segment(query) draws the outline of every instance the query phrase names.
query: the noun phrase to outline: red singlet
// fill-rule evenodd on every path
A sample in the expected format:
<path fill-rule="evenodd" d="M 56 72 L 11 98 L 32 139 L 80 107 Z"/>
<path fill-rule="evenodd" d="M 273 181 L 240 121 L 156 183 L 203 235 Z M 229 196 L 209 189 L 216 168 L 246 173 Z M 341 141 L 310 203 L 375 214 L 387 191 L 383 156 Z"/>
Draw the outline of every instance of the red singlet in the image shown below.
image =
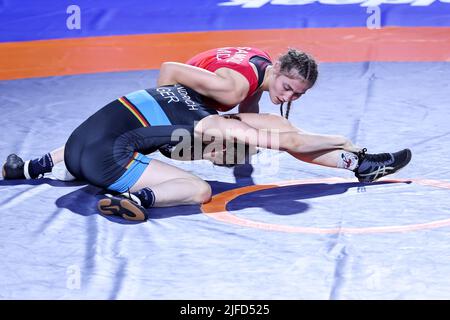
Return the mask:
<path fill-rule="evenodd" d="M 243 75 L 249 81 L 249 90 L 246 97 L 253 95 L 258 88 L 258 79 L 249 61 L 253 56 L 259 56 L 271 61 L 271 57 L 265 52 L 256 48 L 242 47 L 227 47 L 223 48 L 218 48 L 199 53 L 188 61 L 187 64 L 205 69 L 214 73 L 217 69 L 225 67 L 236 71 Z M 235 106 L 221 106 L 217 108 L 221 111 L 227 111 L 233 108 Z"/>

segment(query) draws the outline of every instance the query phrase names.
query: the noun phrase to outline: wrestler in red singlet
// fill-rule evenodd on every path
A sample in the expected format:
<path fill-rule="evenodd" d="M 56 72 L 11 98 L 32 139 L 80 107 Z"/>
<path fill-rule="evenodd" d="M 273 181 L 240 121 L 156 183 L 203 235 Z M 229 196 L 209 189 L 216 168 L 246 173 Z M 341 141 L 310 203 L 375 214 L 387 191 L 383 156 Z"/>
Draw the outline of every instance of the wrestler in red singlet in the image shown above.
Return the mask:
<path fill-rule="evenodd" d="M 209 71 L 214 72 L 218 69 L 225 67 L 236 71 L 243 75 L 249 82 L 249 89 L 246 98 L 254 94 L 262 83 L 266 67 L 272 64 L 270 56 L 265 52 L 259 49 L 246 47 L 227 47 L 223 48 L 218 48 L 206 51 L 198 54 L 189 60 L 187 64 L 205 69 Z M 227 111 L 233 108 L 235 106 L 217 106 L 217 102 L 216 104 L 217 109 L 221 111 Z M 257 76 L 250 62 L 255 65 L 258 75 Z"/>

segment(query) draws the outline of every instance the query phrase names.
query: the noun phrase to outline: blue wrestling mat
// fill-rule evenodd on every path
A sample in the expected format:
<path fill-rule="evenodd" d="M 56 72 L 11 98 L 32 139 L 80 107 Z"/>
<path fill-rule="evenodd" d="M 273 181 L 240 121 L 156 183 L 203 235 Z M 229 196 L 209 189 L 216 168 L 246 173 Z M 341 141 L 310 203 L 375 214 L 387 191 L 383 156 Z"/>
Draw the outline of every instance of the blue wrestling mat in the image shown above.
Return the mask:
<path fill-rule="evenodd" d="M 450 299 L 450 293 L 450 209 L 450 128 L 450 61 L 374 62 L 369 59 L 365 62 L 321 63 L 318 84 L 293 105 L 290 120 L 305 131 L 345 135 L 371 152 L 391 152 L 410 147 L 413 154 L 411 164 L 388 179 L 371 184 L 360 184 L 350 172 L 303 163 L 284 153 L 266 150 L 253 157 L 252 163 L 231 168 L 217 167 L 205 161 L 170 163 L 208 180 L 216 196 L 213 209 L 190 206 L 150 209 L 150 220 L 144 223 L 129 223 L 117 218 L 104 218 L 96 209 L 100 189 L 77 182 L 61 182 L 48 177 L 38 180 L 0 181 L 0 299 Z M 64 144 L 72 130 L 98 109 L 121 95 L 156 85 L 158 70 L 79 74 L 0 81 L 0 160 L 13 151 L 26 159 L 39 156 Z M 86 24 L 75 37 L 203 31 L 276 28 L 363 27 L 362 15 L 354 15 L 363 5 L 326 5 L 318 2 L 301 6 L 276 5 L 266 1 L 210 1 L 181 22 L 162 23 L 162 18 L 197 5 L 197 1 L 158 1 L 140 10 L 145 1 L 127 1 L 127 20 L 117 20 L 126 3 L 119 1 L 96 1 L 95 8 L 86 1 L 78 1 L 81 8 L 87 7 Z M 2 3 L 2 20 L 12 22 L 1 26 L 1 42 L 16 42 L 64 38 L 55 21 L 67 18 L 65 1 L 38 8 L 37 1 L 24 1 L 20 8 Z M 414 5 L 406 4 L 381 5 L 388 10 L 383 26 L 412 26 L 441 28 L 448 33 L 450 4 L 438 1 L 414 1 L 425 5 Z M 262 112 L 278 113 L 265 93 L 260 103 Z M 250 9 L 256 20 L 240 20 Z M 272 16 L 284 16 L 277 19 L 260 19 Z M 168 161 L 158 153 L 156 159 Z M 293 16 L 286 18 L 293 7 Z"/>

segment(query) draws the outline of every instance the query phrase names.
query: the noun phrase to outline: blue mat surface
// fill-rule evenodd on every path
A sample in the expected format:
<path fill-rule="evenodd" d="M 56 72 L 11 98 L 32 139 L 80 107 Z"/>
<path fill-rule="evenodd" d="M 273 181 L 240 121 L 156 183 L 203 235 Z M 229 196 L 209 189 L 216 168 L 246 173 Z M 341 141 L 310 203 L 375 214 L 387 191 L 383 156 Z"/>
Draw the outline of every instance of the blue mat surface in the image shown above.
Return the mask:
<path fill-rule="evenodd" d="M 317 86 L 293 105 L 292 123 L 308 131 L 346 135 L 373 152 L 395 151 L 405 147 L 411 148 L 413 155 L 410 165 L 395 175 L 402 182 L 359 185 L 349 172 L 302 163 L 283 153 L 264 151 L 253 159 L 252 165 L 245 165 L 232 169 L 217 167 L 203 161 L 177 164 L 209 181 L 215 194 L 244 186 L 282 181 L 312 179 L 309 184 L 298 184 L 245 194 L 230 202 L 227 208 L 231 215 L 250 220 L 275 225 L 342 230 L 334 233 L 317 233 L 272 231 L 222 222 L 202 214 L 198 205 L 150 210 L 151 219 L 147 223 L 133 224 L 100 216 L 95 208 L 99 189 L 79 183 L 64 183 L 47 178 L 30 182 L 0 181 L 0 299 L 359 299 L 449 299 L 449 249 L 450 227 L 444 222 L 449 219 L 450 151 L 449 109 L 450 63 L 374 63 L 321 64 Z M 15 151 L 25 158 L 36 157 L 63 144 L 73 129 L 96 110 L 115 98 L 132 91 L 156 85 L 157 71 L 142 71 L 0 81 L 1 138 L 0 143 L 0 160 Z M 277 109 L 263 94 L 262 111 L 276 113 Z M 366 230 L 361 233 L 347 232 L 349 228 Z M 441 185 L 426 185 L 426 181 L 439 181 Z M 400 227 L 398 232 L 388 232 L 392 226 Z M 367 231 L 374 227 L 381 228 L 379 233 Z M 407 230 L 411 225 L 419 225 L 419 229 Z M 332 183 L 326 178 L 343 179 Z"/>

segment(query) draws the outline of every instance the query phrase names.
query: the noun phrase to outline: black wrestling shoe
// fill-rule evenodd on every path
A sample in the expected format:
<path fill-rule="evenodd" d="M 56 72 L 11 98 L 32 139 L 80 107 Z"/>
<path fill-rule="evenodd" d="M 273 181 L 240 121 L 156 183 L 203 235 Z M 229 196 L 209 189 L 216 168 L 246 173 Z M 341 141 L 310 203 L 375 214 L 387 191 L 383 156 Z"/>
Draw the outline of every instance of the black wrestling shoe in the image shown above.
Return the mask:
<path fill-rule="evenodd" d="M 145 208 L 141 206 L 140 201 L 135 195 L 129 194 L 120 194 L 115 196 L 107 194 L 107 197 L 98 201 L 97 207 L 100 212 L 105 215 L 114 215 L 119 216 L 127 220 L 138 221 L 144 221 L 148 219 L 148 214 Z"/>
<path fill-rule="evenodd" d="M 24 167 L 25 163 L 20 157 L 15 154 L 11 154 L 7 157 L 6 161 L 3 166 L 2 171 L 3 178 L 6 180 L 15 179 L 26 179 L 25 175 L 24 174 Z"/>
<path fill-rule="evenodd" d="M 373 182 L 387 175 L 394 173 L 404 167 L 410 162 L 412 154 L 410 150 L 406 149 L 393 153 L 366 154 L 367 149 L 364 149 L 358 154 L 359 162 L 358 168 L 355 169 L 355 174 L 359 181 L 367 183 Z"/>

